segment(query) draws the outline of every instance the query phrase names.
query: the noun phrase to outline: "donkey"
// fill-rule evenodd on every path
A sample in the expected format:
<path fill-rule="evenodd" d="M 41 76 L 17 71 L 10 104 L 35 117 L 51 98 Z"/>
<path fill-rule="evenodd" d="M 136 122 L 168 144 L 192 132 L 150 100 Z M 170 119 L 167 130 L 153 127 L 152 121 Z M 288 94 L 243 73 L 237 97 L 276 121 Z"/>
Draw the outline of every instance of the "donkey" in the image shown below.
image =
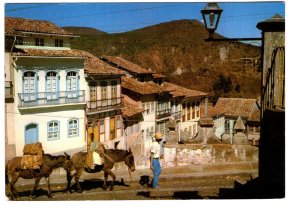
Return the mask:
<path fill-rule="evenodd" d="M 50 175 L 54 169 L 61 167 L 67 168 L 67 164 L 71 157 L 65 152 L 64 155 L 54 156 L 47 154 L 43 154 L 43 163 L 40 169 L 21 169 L 21 163 L 22 157 L 15 157 L 8 161 L 6 165 L 5 179 L 6 185 L 9 185 L 11 193 L 11 198 L 12 200 L 18 197 L 18 193 L 15 187 L 15 183 L 18 181 L 19 177 L 26 179 L 30 179 L 35 178 L 35 181 L 33 189 L 30 194 L 30 200 L 32 199 L 34 191 L 36 190 L 42 177 L 45 177 L 48 189 L 48 195 L 49 199 L 54 197 L 51 191 L 50 186 Z"/>
<path fill-rule="evenodd" d="M 94 169 L 91 169 L 86 166 L 87 152 L 79 152 L 74 154 L 71 159 L 67 173 L 67 182 L 68 180 L 67 188 L 67 192 L 70 193 L 71 189 L 70 187 L 72 178 L 75 177 L 76 187 L 77 185 L 77 191 L 81 193 L 83 191 L 79 183 L 80 176 L 81 176 L 83 171 L 90 173 L 94 173 L 99 172 L 103 170 L 104 172 L 104 180 L 103 189 L 105 190 L 108 188 L 107 183 L 108 175 L 112 176 L 113 181 L 112 181 L 109 189 L 113 191 L 114 183 L 116 179 L 115 174 L 111 170 L 115 163 L 124 161 L 130 171 L 135 171 L 134 157 L 130 149 L 128 151 L 124 150 L 112 149 L 106 149 L 104 155 L 104 165 L 96 165 Z"/>

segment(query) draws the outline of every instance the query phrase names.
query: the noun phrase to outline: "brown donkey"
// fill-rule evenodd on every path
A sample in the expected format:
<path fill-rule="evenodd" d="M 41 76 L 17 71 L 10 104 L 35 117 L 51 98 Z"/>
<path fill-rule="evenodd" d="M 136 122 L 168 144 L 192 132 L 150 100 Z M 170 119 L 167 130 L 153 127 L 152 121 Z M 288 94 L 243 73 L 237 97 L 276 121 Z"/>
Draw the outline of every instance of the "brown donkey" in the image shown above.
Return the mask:
<path fill-rule="evenodd" d="M 67 168 L 68 161 L 70 160 L 70 156 L 65 152 L 64 155 L 54 156 L 47 154 L 43 154 L 43 163 L 40 169 L 21 169 L 21 163 L 22 157 L 16 157 L 8 161 L 6 168 L 6 173 L 5 179 L 6 185 L 9 185 L 11 193 L 11 199 L 18 197 L 18 193 L 14 185 L 18 181 L 19 177 L 26 179 L 30 179 L 35 178 L 35 181 L 33 189 L 30 194 L 30 198 L 31 200 L 34 192 L 37 188 L 42 177 L 45 177 L 48 189 L 48 197 L 51 198 L 53 197 L 50 187 L 50 175 L 54 169 L 61 167 Z"/>
<path fill-rule="evenodd" d="M 122 162 L 124 161 L 130 171 L 134 171 L 135 169 L 134 156 L 129 148 L 129 151 L 123 150 L 106 149 L 104 156 L 104 165 L 96 165 L 94 169 L 91 169 L 86 166 L 87 152 L 79 152 L 74 154 L 71 159 L 67 173 L 67 182 L 68 180 L 67 190 L 70 194 L 71 190 L 70 187 L 72 178 L 75 177 L 75 180 L 78 192 L 82 192 L 82 189 L 79 183 L 80 176 L 81 176 L 83 171 L 90 173 L 94 173 L 99 172 L 103 170 L 104 172 L 104 180 L 103 189 L 106 190 L 107 188 L 107 183 L 108 175 L 112 176 L 113 181 L 112 181 L 110 186 L 110 190 L 113 190 L 114 184 L 116 178 L 115 174 L 111 170 L 115 163 Z"/>

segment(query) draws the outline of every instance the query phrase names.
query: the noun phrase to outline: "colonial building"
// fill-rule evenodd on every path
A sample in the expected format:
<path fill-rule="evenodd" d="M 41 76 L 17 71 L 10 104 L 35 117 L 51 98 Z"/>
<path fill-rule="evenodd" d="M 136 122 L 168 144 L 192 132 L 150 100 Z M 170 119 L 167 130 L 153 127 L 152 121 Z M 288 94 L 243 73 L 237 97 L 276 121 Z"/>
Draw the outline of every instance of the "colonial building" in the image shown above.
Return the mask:
<path fill-rule="evenodd" d="M 239 116 L 247 127 L 249 131 L 251 126 L 253 129 L 259 129 L 259 124 L 257 124 L 257 118 L 252 114 L 257 114 L 259 115 L 259 111 L 258 104 L 256 99 L 231 98 L 219 98 L 213 110 L 213 115 L 215 135 L 220 139 L 224 141 L 228 141 L 229 143 L 233 143 L 232 138 L 235 133 L 234 126 Z M 254 139 L 256 142 L 259 138 L 258 133 L 252 134 L 254 133 L 250 133 L 250 139 Z M 256 122 L 254 123 L 250 121 L 254 119 Z M 254 113 L 257 112 L 258 110 L 258 113 Z"/>
<path fill-rule="evenodd" d="M 84 77 L 84 68 L 85 52 L 70 49 L 70 41 L 75 35 L 71 33 L 67 32 L 48 21 L 44 21 L 7 17 L 5 20 L 5 56 L 6 60 L 5 67 L 7 86 L 13 86 L 10 90 L 13 100 L 6 109 L 6 128 L 7 149 L 12 150 L 6 154 L 13 155 L 22 155 L 24 145 L 39 141 L 42 142 L 45 152 L 52 153 L 64 151 L 70 151 L 85 148 L 85 126 L 84 128 L 85 113 L 84 109 L 85 103 L 85 91 L 87 87 Z"/>
<path fill-rule="evenodd" d="M 176 120 L 176 130 L 181 131 L 179 132 L 187 131 L 190 133 L 190 137 L 195 136 L 198 131 L 198 127 L 197 123 L 199 122 L 200 118 L 204 116 L 205 112 L 201 116 L 201 106 L 207 106 L 207 100 L 208 94 L 200 91 L 188 89 L 168 82 L 163 82 L 162 86 L 163 86 L 164 90 L 169 90 L 172 95 L 171 106 L 172 117 Z"/>
<path fill-rule="evenodd" d="M 89 133 L 93 132 L 96 140 L 106 143 L 109 148 L 115 147 L 124 148 L 123 126 L 121 110 L 122 105 L 121 86 L 121 80 L 122 72 L 99 59 L 86 51 L 70 49 L 70 39 L 77 36 L 60 28 L 51 22 L 7 17 L 5 21 L 5 84 L 6 98 L 5 111 L 6 159 L 23 154 L 23 145 L 41 141 L 46 153 L 61 153 L 65 151 L 71 154 L 77 151 L 86 149 L 89 141 Z"/>
<path fill-rule="evenodd" d="M 121 109 L 122 105 L 121 84 L 121 80 L 122 72 L 114 67 L 104 62 L 91 54 L 86 53 L 87 57 L 84 64 L 85 79 L 87 83 L 86 100 L 86 122 L 87 132 L 86 141 L 90 144 L 89 134 L 93 132 L 95 141 L 103 143 L 109 148 L 116 148 L 122 149 L 126 148 L 123 135 L 123 125 Z"/>
<path fill-rule="evenodd" d="M 126 76 L 131 77 L 132 80 L 126 78 L 124 81 L 128 84 L 130 83 L 126 80 L 130 80 L 133 87 L 134 83 L 138 87 L 139 82 L 146 82 L 148 87 L 150 86 L 158 89 L 155 96 L 155 107 L 153 102 L 143 104 L 143 108 L 145 109 L 144 116 L 145 121 L 147 121 L 145 117 L 146 115 L 155 113 L 155 118 L 148 118 L 156 121 L 155 128 L 151 127 L 149 131 L 151 133 L 159 131 L 165 135 L 167 130 L 167 122 L 172 118 L 176 120 L 176 131 L 189 131 L 191 137 L 195 135 L 198 131 L 197 128 L 197 124 L 200 118 L 200 111 L 201 103 L 207 106 L 207 94 L 199 91 L 189 89 L 167 82 L 165 76 L 149 69 L 148 70 L 140 66 L 119 57 L 107 56 L 103 56 L 101 59 L 118 68 L 122 69 Z M 146 130 L 145 139 L 149 139 L 147 132 L 147 127 Z M 126 89 L 122 91 L 126 94 Z M 135 90 L 139 92 L 139 89 Z"/>
<path fill-rule="evenodd" d="M 150 147 L 152 140 L 152 138 L 157 128 L 156 119 L 156 114 L 157 102 L 156 100 L 160 93 L 164 93 L 163 92 L 162 88 L 158 85 L 152 82 L 141 82 L 133 78 L 124 76 L 126 77 L 122 77 L 122 93 L 126 94 L 129 97 L 137 103 L 139 107 L 143 109 L 143 117 L 141 123 L 141 131 L 143 132 L 144 148 L 145 155 L 146 155 Z"/>

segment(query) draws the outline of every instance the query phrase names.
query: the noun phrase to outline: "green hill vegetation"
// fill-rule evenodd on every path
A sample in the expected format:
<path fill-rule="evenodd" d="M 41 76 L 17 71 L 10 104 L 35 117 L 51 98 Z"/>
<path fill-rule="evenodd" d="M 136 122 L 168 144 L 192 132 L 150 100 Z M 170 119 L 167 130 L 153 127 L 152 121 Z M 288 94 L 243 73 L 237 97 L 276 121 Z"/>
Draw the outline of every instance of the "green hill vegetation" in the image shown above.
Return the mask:
<path fill-rule="evenodd" d="M 85 50 L 90 52 L 96 56 L 107 55 L 120 56 L 128 60 L 136 63 L 142 66 L 164 74 L 169 78 L 170 82 L 189 88 L 211 93 L 214 102 L 218 96 L 231 97 L 256 98 L 260 95 L 260 74 L 258 71 L 259 66 L 251 62 L 246 65 L 241 58 L 260 58 L 260 48 L 255 46 L 237 42 L 208 42 L 204 40 L 209 36 L 203 24 L 195 20 L 177 20 L 123 33 L 110 34 L 91 28 L 86 29 L 73 27 L 63 28 L 80 36 L 79 38 L 74 38 L 71 43 L 72 48 Z M 221 35 L 217 35 L 214 37 L 221 37 Z"/>

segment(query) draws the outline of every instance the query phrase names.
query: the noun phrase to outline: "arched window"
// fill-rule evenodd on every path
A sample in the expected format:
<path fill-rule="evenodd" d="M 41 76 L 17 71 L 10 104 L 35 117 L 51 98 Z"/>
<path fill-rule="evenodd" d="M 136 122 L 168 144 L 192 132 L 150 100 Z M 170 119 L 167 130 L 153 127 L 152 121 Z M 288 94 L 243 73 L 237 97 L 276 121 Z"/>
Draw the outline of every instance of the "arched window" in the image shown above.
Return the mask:
<path fill-rule="evenodd" d="M 118 104 L 117 103 L 117 81 L 113 80 L 111 83 L 111 93 L 112 105 Z"/>
<path fill-rule="evenodd" d="M 91 82 L 89 86 L 90 90 L 90 101 L 96 101 L 97 99 L 97 86 L 96 82 Z"/>
<path fill-rule="evenodd" d="M 77 89 L 77 73 L 73 71 L 69 72 L 67 74 L 67 91 L 76 91 Z"/>
<path fill-rule="evenodd" d="M 58 76 L 56 72 L 50 71 L 52 72 L 47 72 L 46 77 L 46 88 L 47 96 L 47 100 L 51 100 L 56 99 L 58 98 L 58 94 L 57 94 L 59 90 L 58 89 Z"/>
<path fill-rule="evenodd" d="M 68 122 L 68 137 L 78 136 L 79 132 L 79 126 L 78 119 L 70 119 Z"/>
<path fill-rule="evenodd" d="M 102 81 L 100 82 L 101 90 L 101 94 L 102 106 L 107 106 L 107 83 L 106 81 Z"/>
<path fill-rule="evenodd" d="M 23 79 L 23 89 L 24 101 L 29 101 L 36 100 L 37 96 L 37 88 L 36 73 L 31 71 L 27 71 L 29 72 L 24 72 Z"/>
<path fill-rule="evenodd" d="M 48 123 L 47 128 L 47 132 L 48 140 L 54 140 L 59 139 L 60 133 L 59 121 L 51 121 L 49 122 Z"/>
<path fill-rule="evenodd" d="M 68 92 L 67 95 L 69 98 L 72 97 L 77 97 L 78 93 L 78 83 L 79 85 L 78 80 L 77 73 L 74 71 L 69 71 L 71 72 L 67 72 L 66 81 L 67 86 L 66 87 L 66 91 Z"/>

